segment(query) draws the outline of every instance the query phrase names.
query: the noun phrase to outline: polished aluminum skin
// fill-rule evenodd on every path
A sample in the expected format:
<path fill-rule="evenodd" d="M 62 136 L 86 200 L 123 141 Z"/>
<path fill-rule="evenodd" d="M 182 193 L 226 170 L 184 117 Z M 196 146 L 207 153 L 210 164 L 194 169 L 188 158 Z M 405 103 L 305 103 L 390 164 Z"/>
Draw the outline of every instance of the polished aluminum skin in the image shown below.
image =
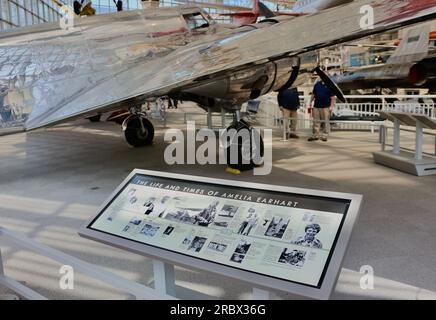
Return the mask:
<path fill-rule="evenodd" d="M 9 108 L 16 117 L 9 121 L 25 121 L 25 129 L 32 129 L 52 125 L 75 118 L 102 112 L 141 105 L 145 100 L 168 95 L 183 96 L 205 99 L 213 106 L 232 108 L 253 97 L 280 88 L 287 79 L 291 71 L 292 57 L 310 51 L 418 22 L 434 18 L 436 13 L 436 0 L 417 1 L 407 0 L 360 0 L 316 14 L 296 18 L 278 17 L 275 22 L 260 23 L 235 29 L 220 28 L 210 20 L 208 26 L 189 27 L 184 16 L 201 10 L 190 8 L 176 8 L 133 11 L 78 19 L 73 29 L 65 30 L 54 24 L 25 28 L 0 34 L 0 111 Z M 374 28 L 362 29 L 362 5 L 372 5 L 375 14 Z"/>

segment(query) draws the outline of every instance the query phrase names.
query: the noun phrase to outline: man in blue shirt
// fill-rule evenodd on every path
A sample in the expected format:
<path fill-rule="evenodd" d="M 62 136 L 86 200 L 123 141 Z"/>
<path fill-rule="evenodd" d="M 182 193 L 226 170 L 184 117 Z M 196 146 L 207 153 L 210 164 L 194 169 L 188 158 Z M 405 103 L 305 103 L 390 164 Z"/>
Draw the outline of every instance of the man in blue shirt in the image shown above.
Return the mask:
<path fill-rule="evenodd" d="M 318 80 L 315 85 L 312 94 L 311 101 L 311 105 L 314 101 L 312 112 L 313 122 L 313 135 L 307 141 L 315 141 L 320 139 L 323 141 L 327 141 L 330 130 L 330 111 L 333 107 L 335 102 L 334 94 L 332 92 L 325 84 L 322 80 Z M 322 128 L 322 134 L 320 132 Z"/>
<path fill-rule="evenodd" d="M 278 100 L 278 104 L 283 114 L 284 122 L 284 126 L 289 120 L 289 126 L 290 132 L 288 137 L 294 139 L 299 139 L 298 135 L 296 134 L 298 115 L 298 110 L 300 106 L 300 101 L 299 94 L 297 88 L 289 88 L 291 89 L 286 89 L 279 91 L 277 98 Z"/>

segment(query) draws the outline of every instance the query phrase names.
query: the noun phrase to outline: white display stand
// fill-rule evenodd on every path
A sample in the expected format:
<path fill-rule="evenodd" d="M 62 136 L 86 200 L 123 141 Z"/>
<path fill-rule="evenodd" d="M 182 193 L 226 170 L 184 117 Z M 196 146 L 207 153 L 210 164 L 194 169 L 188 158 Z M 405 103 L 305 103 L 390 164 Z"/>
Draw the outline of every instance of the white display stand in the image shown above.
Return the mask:
<path fill-rule="evenodd" d="M 247 282 L 253 287 L 252 298 L 258 300 L 270 299 L 273 291 L 282 291 L 301 297 L 320 299 L 328 299 L 336 284 L 350 237 L 360 209 L 362 196 L 357 195 L 217 179 L 143 170 L 134 170 L 104 203 L 97 214 L 84 224 L 79 233 L 81 236 L 149 257 L 153 260 L 154 288 L 160 294 L 183 299 L 217 299 L 176 285 L 174 265 L 213 273 Z M 323 235 L 313 243 L 304 236 L 308 227 L 322 229 Z M 215 205 L 214 224 L 204 225 L 204 215 L 213 203 Z M 257 212 L 257 225 L 248 229 L 243 222 L 250 217 L 248 212 Z M 165 205 L 153 201 L 166 198 Z M 149 209 L 151 203 L 155 203 L 156 212 Z M 230 221 L 223 226 L 223 220 Z"/>
<path fill-rule="evenodd" d="M 381 116 L 385 117 L 389 120 L 393 122 L 394 126 L 393 146 L 392 150 L 385 150 L 385 146 L 382 142 L 382 151 L 372 153 L 375 162 L 395 169 L 419 176 L 436 175 L 436 158 L 425 156 L 423 154 L 423 128 L 436 129 L 436 120 L 425 115 L 405 112 L 379 112 Z M 415 143 L 415 149 L 413 153 L 407 151 L 401 150 L 400 146 L 401 140 L 401 125 L 412 126 L 416 128 Z M 382 134 L 386 135 L 386 128 Z M 385 137 L 381 139 L 384 141 Z"/>
<path fill-rule="evenodd" d="M 175 274 L 174 265 L 161 261 L 162 260 L 153 259 L 153 268 L 154 280 L 153 285 L 158 294 L 165 296 L 171 296 L 176 297 L 179 299 L 196 300 L 200 299 L 203 300 L 208 299 L 206 300 L 218 299 L 215 297 L 211 296 L 176 285 L 175 280 Z M 252 298 L 254 300 L 271 300 L 272 294 L 270 291 L 253 287 Z"/>

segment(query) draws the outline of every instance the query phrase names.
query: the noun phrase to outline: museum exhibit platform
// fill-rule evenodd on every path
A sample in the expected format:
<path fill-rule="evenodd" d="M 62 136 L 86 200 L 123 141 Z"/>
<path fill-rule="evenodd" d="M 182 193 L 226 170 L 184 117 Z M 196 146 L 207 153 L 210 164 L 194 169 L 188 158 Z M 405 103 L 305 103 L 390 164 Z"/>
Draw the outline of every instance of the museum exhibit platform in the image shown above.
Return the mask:
<path fill-rule="evenodd" d="M 394 126 L 393 141 L 393 148 L 390 150 L 386 150 L 386 144 L 387 128 L 382 126 L 380 133 L 380 138 L 382 145 L 382 150 L 377 152 L 373 152 L 374 161 L 379 164 L 384 165 L 402 171 L 419 176 L 433 175 L 436 174 L 436 158 L 429 156 L 423 154 L 423 144 L 424 128 L 436 130 L 436 120 L 424 114 L 404 112 L 380 111 L 380 115 L 393 122 Z M 411 127 L 415 127 L 415 145 L 414 152 L 401 149 L 401 125 Z"/>

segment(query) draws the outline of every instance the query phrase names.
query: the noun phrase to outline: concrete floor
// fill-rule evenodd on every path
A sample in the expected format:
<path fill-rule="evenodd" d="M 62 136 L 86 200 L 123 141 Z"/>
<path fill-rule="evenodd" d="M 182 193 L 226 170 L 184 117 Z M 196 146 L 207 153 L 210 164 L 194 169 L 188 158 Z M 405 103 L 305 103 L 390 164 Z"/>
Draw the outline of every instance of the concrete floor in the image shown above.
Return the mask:
<path fill-rule="evenodd" d="M 146 258 L 81 238 L 76 234 L 84 221 L 95 214 L 98 207 L 133 168 L 138 168 L 290 186 L 363 194 L 364 202 L 333 298 L 340 299 L 436 299 L 436 176 L 417 177 L 373 164 L 371 152 L 379 149 L 377 142 L 378 135 L 365 132 L 334 132 L 328 143 L 318 142 L 310 143 L 305 140 L 283 142 L 277 133 L 274 138 L 272 174 L 265 176 L 253 176 L 249 171 L 236 176 L 226 173 L 224 165 L 187 165 L 167 166 L 162 159 L 166 144 L 162 141 L 164 130 L 158 127 L 154 144 L 144 149 L 132 149 L 124 143 L 119 127 L 110 123 L 90 123 L 81 120 L 73 125 L 68 124 L 37 132 L 0 137 L 0 225 L 128 278 L 146 284 L 153 280 L 151 260 Z M 86 276 L 76 275 L 75 290 L 59 290 L 59 264 L 10 244 L 0 238 L 6 274 L 22 282 L 50 298 L 59 299 L 126 299 L 124 294 Z M 176 268 L 176 280 L 179 285 L 224 299 L 250 299 L 251 288 L 248 284 L 208 273 Z M 373 290 L 362 290 L 359 286 L 362 265 L 371 265 L 376 277 Z M 173 114 L 174 126 L 180 126 L 180 114 Z M 276 292 L 279 298 L 293 298 L 287 294 Z"/>

